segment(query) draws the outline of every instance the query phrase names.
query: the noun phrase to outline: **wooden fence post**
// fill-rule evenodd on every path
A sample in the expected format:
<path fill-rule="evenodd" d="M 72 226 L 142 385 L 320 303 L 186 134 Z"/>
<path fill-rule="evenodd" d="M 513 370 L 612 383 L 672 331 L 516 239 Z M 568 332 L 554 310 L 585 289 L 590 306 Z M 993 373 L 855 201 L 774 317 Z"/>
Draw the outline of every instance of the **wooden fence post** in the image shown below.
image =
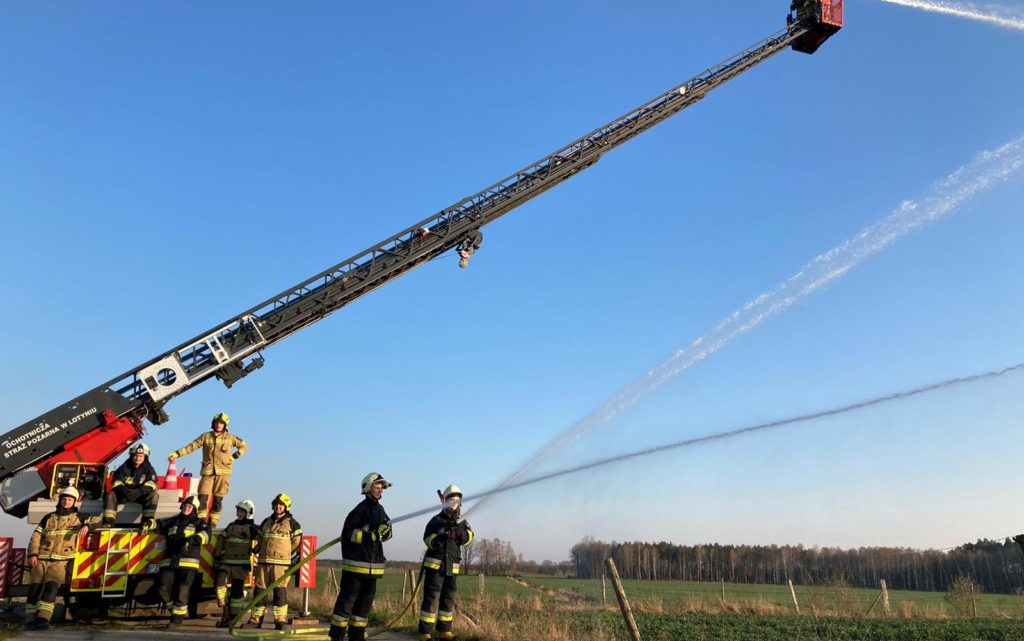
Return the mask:
<path fill-rule="evenodd" d="M 724 577 L 725 576 L 721 577 L 721 602 L 724 604 L 726 600 L 725 584 Z"/>
<path fill-rule="evenodd" d="M 792 580 L 788 579 L 787 581 L 789 589 L 795 609 L 797 616 L 801 614 L 799 605 L 793 584 Z"/>
<path fill-rule="evenodd" d="M 483 599 L 485 595 L 485 575 L 482 571 L 478 575 L 478 580 L 479 598 Z"/>
<path fill-rule="evenodd" d="M 880 579 L 880 585 L 882 593 L 882 597 L 883 611 L 886 616 L 889 616 L 891 613 L 889 596 L 887 588 L 887 584 L 885 579 Z"/>
<path fill-rule="evenodd" d="M 601 576 L 602 592 L 602 607 L 607 609 L 607 587 L 605 574 Z"/>
<path fill-rule="evenodd" d="M 618 574 L 617 569 L 612 558 L 608 557 L 606 560 L 606 565 L 609 571 L 613 585 L 626 625 L 631 637 L 632 641 L 641 641 L 641 637 L 634 618 Z"/>

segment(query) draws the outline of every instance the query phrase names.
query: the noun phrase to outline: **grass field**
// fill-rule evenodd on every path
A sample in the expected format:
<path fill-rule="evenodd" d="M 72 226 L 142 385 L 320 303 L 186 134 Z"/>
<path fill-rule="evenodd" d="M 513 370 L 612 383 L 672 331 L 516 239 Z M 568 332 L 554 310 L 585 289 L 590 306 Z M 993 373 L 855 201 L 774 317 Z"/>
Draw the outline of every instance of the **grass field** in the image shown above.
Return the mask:
<path fill-rule="evenodd" d="M 891 615 L 884 616 L 877 590 L 855 589 L 842 585 L 795 588 L 802 614 L 797 617 L 787 586 L 726 584 L 724 601 L 721 583 L 650 581 L 627 581 L 624 585 L 644 641 L 698 640 L 703 641 L 1024 641 L 1024 597 L 1001 595 L 979 595 L 964 602 L 943 593 L 890 591 Z M 460 614 L 455 621 L 458 633 L 466 641 L 518 641 L 524 638 L 542 638 L 546 641 L 568 641 L 585 638 L 589 641 L 629 641 L 610 582 L 607 587 L 607 603 L 602 602 L 602 581 L 535 577 L 485 577 L 482 593 L 477 575 L 460 577 Z M 414 631 L 419 601 L 410 602 L 404 572 L 391 570 L 379 582 L 373 624 L 394 623 L 395 628 Z M 332 608 L 336 592 L 327 569 L 320 568 L 312 605 L 314 610 L 324 614 Z M 401 619 L 395 620 L 407 605 L 411 606 Z"/>

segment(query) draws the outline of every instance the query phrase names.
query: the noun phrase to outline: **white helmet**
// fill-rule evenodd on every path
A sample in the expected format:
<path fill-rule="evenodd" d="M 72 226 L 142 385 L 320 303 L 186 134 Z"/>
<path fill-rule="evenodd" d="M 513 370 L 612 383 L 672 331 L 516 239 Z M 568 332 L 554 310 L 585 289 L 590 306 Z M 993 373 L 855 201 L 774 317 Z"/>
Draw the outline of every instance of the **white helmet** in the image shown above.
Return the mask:
<path fill-rule="evenodd" d="M 143 443 L 140 443 L 135 446 L 131 448 L 130 453 L 133 455 L 139 452 L 143 453 L 147 458 L 150 454 L 150 448 Z"/>
<path fill-rule="evenodd" d="M 369 474 L 363 478 L 361 485 L 361 494 L 369 494 L 373 485 L 378 482 L 384 483 L 384 489 L 389 489 L 393 484 L 389 482 L 380 474 L 375 472 Z"/>
<path fill-rule="evenodd" d="M 80 493 L 75 487 L 71 486 L 67 486 L 62 488 L 58 495 L 58 499 L 63 496 L 70 496 L 77 502 L 80 497 Z"/>
<path fill-rule="evenodd" d="M 448 499 L 451 496 L 456 495 L 460 497 L 464 496 L 462 491 L 457 485 L 451 484 L 444 489 L 442 493 L 444 499 Z"/>
<path fill-rule="evenodd" d="M 255 509 L 255 505 L 254 502 L 248 499 L 245 499 L 237 504 L 234 508 L 244 510 L 246 513 L 248 518 L 253 518 Z"/>

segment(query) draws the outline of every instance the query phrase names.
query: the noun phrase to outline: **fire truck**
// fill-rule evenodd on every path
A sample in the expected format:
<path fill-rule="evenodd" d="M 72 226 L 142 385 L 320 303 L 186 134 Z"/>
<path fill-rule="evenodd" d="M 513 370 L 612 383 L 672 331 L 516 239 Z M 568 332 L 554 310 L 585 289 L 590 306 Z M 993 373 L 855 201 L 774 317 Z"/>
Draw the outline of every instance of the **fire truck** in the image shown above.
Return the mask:
<path fill-rule="evenodd" d="M 463 267 L 482 240 L 480 228 L 593 165 L 605 154 L 704 98 L 713 90 L 787 48 L 810 54 L 843 26 L 843 0 L 794 0 L 781 30 L 511 174 L 370 247 L 84 393 L 12 429 L 0 439 L 0 506 L 6 513 L 32 521 L 51 509 L 59 488 L 73 482 L 89 494 L 83 511 L 98 511 L 89 501 L 99 501 L 108 475 L 107 465 L 145 434 L 145 421 L 158 426 L 170 420 L 165 406 L 173 398 L 207 380 L 218 379 L 228 388 L 263 366 L 265 349 L 419 266 L 455 250 Z M 126 527 L 95 531 L 82 543 L 70 587 L 72 598 L 92 594 L 104 599 L 140 599 L 141 587 L 162 552 L 160 537 L 139 532 L 131 515 L 122 514 Z M 209 554 L 204 550 L 204 585 L 210 580 Z M 176 512 L 176 493 L 160 501 Z"/>

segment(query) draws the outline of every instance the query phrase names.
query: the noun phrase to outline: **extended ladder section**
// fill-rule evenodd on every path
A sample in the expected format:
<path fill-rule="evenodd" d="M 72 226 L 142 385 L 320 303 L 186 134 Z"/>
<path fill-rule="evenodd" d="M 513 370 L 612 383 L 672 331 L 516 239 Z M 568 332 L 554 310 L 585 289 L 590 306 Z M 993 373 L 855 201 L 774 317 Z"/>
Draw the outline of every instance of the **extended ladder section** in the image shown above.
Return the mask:
<path fill-rule="evenodd" d="M 108 416 L 129 417 L 140 427 L 143 416 L 156 425 L 169 419 L 162 407 L 170 398 L 207 379 L 218 377 L 228 387 L 262 365 L 264 349 L 416 267 L 452 250 L 483 226 L 596 163 L 606 153 L 697 102 L 719 86 L 788 47 L 817 28 L 817 21 L 812 17 L 790 21 L 789 27 L 742 51 L 509 176 L 378 243 L 167 352 L 9 432 L 0 443 L 0 480 L 6 479 L 59 449 L 70 441 L 105 424 L 101 416 L 107 410 Z"/>

